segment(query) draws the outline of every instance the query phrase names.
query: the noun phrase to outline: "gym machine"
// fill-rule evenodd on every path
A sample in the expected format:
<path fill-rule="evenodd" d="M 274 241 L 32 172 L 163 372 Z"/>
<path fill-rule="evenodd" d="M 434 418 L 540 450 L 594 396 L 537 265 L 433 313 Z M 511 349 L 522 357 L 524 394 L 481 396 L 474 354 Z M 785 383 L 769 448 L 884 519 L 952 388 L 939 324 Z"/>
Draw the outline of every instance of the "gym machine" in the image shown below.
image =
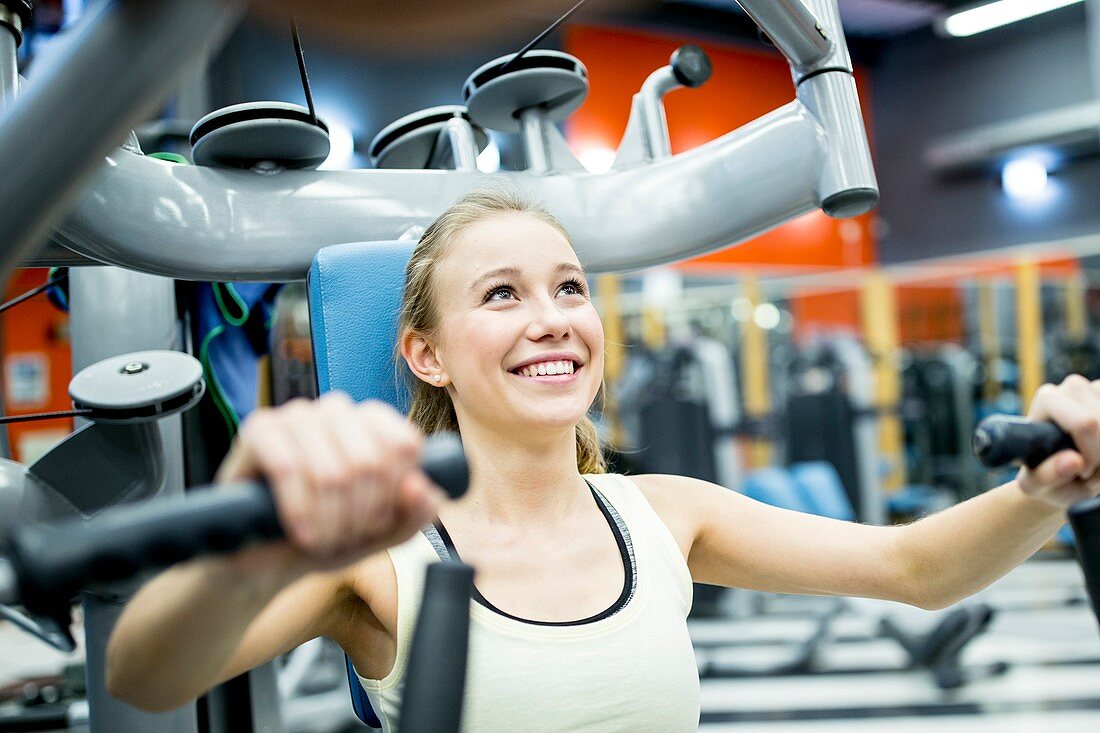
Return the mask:
<path fill-rule="evenodd" d="M 0 275 L 13 266 L 113 264 L 128 271 L 85 287 L 73 310 L 74 340 L 102 338 L 104 318 L 95 318 L 95 292 L 121 292 L 139 275 L 150 291 L 162 294 L 173 279 L 283 281 L 302 279 L 319 247 L 345 242 L 395 239 L 430 222 L 448 203 L 487 181 L 470 163 L 480 146 L 478 128 L 520 128 L 528 170 L 503 175 L 545 201 L 574 234 L 578 256 L 590 272 L 630 269 L 670 262 L 739 242 L 819 207 L 836 218 L 865 213 L 879 198 L 836 0 L 741 0 L 741 4 L 790 62 L 796 99 L 769 114 L 688 153 L 670 156 L 661 98 L 675 87 L 696 85 L 706 79 L 705 60 L 689 50 L 650 77 L 636 96 L 616 162 L 608 173 L 593 175 L 582 170 L 553 125 L 579 104 L 588 88 L 587 72 L 580 60 L 553 52 L 533 52 L 514 64 L 516 54 L 488 63 L 472 75 L 463 89 L 466 110 L 413 127 L 430 143 L 428 161 L 406 162 L 383 151 L 403 133 L 378 146 L 377 169 L 333 172 L 256 161 L 235 169 L 174 165 L 144 156 L 129 131 L 155 110 L 185 68 L 214 52 L 241 18 L 244 4 L 230 0 L 110 0 L 91 7 L 52 56 L 38 60 L 27 83 L 14 72 L 14 45 L 31 9 L 28 0 L 0 0 L 0 147 L 0 202 Z M 152 723 L 123 716 L 98 725 L 93 702 L 92 731 L 193 731 L 188 720 Z M 230 119 L 222 110 L 193 132 L 194 148 L 209 147 Z M 148 326 L 166 348 L 181 349 L 177 329 Z M 181 443 L 162 434 L 165 466 L 180 461 Z M 299 115 L 290 123 L 317 140 L 321 121 Z M 114 337 L 115 354 L 150 347 Z M 98 268 L 78 268 L 74 283 L 92 281 Z M 88 639 L 105 645 L 107 623 Z M 737 207 L 731 207 L 720 192 L 736 191 Z M 624 200 L 646 203 L 628 210 L 613 204 Z M 446 170 L 392 170 L 391 164 Z M 176 418 L 159 419 L 162 431 Z"/>
<path fill-rule="evenodd" d="M 273 175 L 168 165 L 116 145 L 172 87 L 172 73 L 216 47 L 240 16 L 240 5 L 223 0 L 203 0 L 183 6 L 163 0 L 116 0 L 91 8 L 70 32 L 69 42 L 33 71 L 18 100 L 0 121 L 0 198 L 11 207 L 0 223 L 0 241 L 7 242 L 0 267 L 94 261 L 181 279 L 279 281 L 301 279 L 319 247 L 343 242 L 393 239 L 414 226 L 426 226 L 447 203 L 487 181 L 487 175 L 465 168 L 443 172 L 382 169 L 347 171 L 282 170 Z M 518 111 L 529 169 L 503 175 L 545 201 L 575 236 L 577 254 L 590 272 L 630 269 L 670 262 L 739 242 L 819 207 L 836 217 L 860 215 L 876 205 L 878 194 L 847 49 L 835 0 L 741 1 L 791 63 L 796 99 L 773 112 L 690 152 L 670 157 L 660 97 L 674 87 L 697 80 L 698 59 L 682 59 L 639 90 L 615 167 L 605 174 L 589 174 L 573 164 L 552 123 L 580 103 L 589 80 L 582 62 L 551 52 L 532 53 L 507 70 L 508 57 L 491 62 L 469 78 L 463 91 L 472 124 L 511 127 Z M 26 139 L 51 153 L 45 162 L 27 154 Z M 472 132 L 455 149 L 468 162 Z M 562 98 L 544 108 L 545 91 L 559 90 Z M 613 203 L 625 200 L 646 202 L 628 211 Z M 48 237 L 53 245 L 36 255 L 30 251 Z M 737 192 L 737 207 L 731 207 L 721 192 Z"/>
<path fill-rule="evenodd" d="M 176 351 L 145 351 L 108 358 L 79 372 L 69 385 L 75 410 L 89 421 L 27 469 L 20 503 L 23 515 L 41 517 L 66 504 L 77 507 L 83 515 L 51 524 L 24 524 L 12 529 L 0 567 L 0 611 L 7 620 L 61 651 L 72 651 L 76 644 L 69 630 L 72 598 L 80 592 L 112 593 L 117 584 L 200 554 L 229 552 L 249 543 L 283 537 L 271 496 L 262 484 L 244 482 L 214 490 L 194 489 L 185 500 L 138 503 L 97 512 L 102 505 L 155 490 L 166 478 L 157 422 L 196 405 L 204 390 L 201 365 L 194 358 Z M 456 563 L 430 569 L 421 616 L 433 620 L 418 626 L 431 637 L 415 636 L 412 655 L 421 657 L 410 666 L 407 724 L 409 730 L 446 730 L 461 709 L 472 568 Z M 83 708 L 62 706 L 34 720 L 38 730 L 61 730 L 79 722 L 89 709 L 100 715 L 122 704 L 106 695 L 102 678 L 106 639 L 88 639 L 89 705 Z M 469 478 L 460 443 L 454 435 L 429 439 L 421 460 L 426 473 L 455 498 L 463 493 Z M 120 717 L 134 725 L 143 713 L 115 709 Z M 28 616 L 7 605 L 17 602 L 27 610 Z M 146 713 L 147 722 L 155 724 L 157 717 Z"/>

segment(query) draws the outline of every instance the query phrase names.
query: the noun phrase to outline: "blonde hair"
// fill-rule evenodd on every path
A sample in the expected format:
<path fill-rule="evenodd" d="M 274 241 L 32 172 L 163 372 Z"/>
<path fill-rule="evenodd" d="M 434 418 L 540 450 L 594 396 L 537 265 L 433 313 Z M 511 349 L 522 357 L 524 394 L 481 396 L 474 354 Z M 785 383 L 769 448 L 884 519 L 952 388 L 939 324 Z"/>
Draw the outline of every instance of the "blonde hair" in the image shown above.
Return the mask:
<path fill-rule="evenodd" d="M 516 190 L 494 188 L 474 191 L 460 199 L 438 217 L 424 232 L 415 248 L 407 265 L 398 329 L 402 339 L 407 331 L 426 337 L 435 336 L 441 320 L 433 296 L 434 269 L 446 254 L 448 244 L 474 223 L 504 214 L 521 213 L 532 215 L 556 229 L 572 245 L 568 232 L 544 207 Z M 427 435 L 443 431 L 459 431 L 457 417 L 449 395 L 445 389 L 431 386 L 407 372 L 411 397 L 409 419 Z M 578 470 L 585 473 L 606 473 L 606 461 L 601 450 L 595 424 L 585 415 L 575 427 Z"/>

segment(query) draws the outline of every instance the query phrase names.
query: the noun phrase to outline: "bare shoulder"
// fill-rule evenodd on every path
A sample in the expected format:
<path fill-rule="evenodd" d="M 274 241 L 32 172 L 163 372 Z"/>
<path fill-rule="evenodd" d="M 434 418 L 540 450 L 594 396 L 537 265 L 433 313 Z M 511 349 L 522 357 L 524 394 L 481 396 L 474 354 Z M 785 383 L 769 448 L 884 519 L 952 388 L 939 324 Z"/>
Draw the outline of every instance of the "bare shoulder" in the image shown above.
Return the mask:
<path fill-rule="evenodd" d="M 677 475 L 665 474 L 641 474 L 627 477 L 636 485 L 671 532 L 686 557 L 688 557 L 702 526 L 702 507 L 708 494 L 718 487 L 705 481 Z"/>
<path fill-rule="evenodd" d="M 351 611 L 346 615 L 347 623 L 331 637 L 343 648 L 359 673 L 371 679 L 384 679 L 393 667 L 397 651 L 397 587 L 396 574 L 388 552 L 384 550 L 368 556 L 347 567 L 343 573 L 344 581 L 351 592 Z"/>
<path fill-rule="evenodd" d="M 384 550 L 372 554 L 348 566 L 344 574 L 345 582 L 352 592 L 357 603 L 362 606 L 359 616 L 365 611 L 390 633 L 395 633 L 397 618 L 397 586 L 396 573 L 388 552 Z"/>
<path fill-rule="evenodd" d="M 643 474 L 629 476 L 659 513 L 667 512 L 673 515 L 690 515 L 698 511 L 698 506 L 708 500 L 717 492 L 726 492 L 724 488 L 703 480 L 672 474 Z"/>

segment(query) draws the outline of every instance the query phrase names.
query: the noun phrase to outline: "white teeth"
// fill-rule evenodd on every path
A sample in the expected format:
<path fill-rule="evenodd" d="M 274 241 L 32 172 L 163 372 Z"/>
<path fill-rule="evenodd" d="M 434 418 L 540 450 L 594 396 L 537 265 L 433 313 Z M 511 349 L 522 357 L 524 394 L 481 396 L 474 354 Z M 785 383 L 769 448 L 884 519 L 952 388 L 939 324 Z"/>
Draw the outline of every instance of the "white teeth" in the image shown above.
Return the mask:
<path fill-rule="evenodd" d="M 562 360 L 528 365 L 518 370 L 519 374 L 526 377 L 553 375 L 573 374 L 575 370 L 574 362 L 570 360 Z"/>

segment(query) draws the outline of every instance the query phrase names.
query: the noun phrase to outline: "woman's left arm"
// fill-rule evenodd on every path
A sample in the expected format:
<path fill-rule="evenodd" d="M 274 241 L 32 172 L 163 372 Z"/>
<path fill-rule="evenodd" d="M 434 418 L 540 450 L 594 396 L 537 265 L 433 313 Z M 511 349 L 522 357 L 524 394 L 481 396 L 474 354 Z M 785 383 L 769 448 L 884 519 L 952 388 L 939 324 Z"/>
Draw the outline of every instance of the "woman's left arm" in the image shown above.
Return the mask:
<path fill-rule="evenodd" d="M 1044 385 L 1035 396 L 1028 417 L 1033 421 L 1051 420 L 1071 434 L 1079 450 L 1057 453 L 1034 470 L 1022 469 L 1015 480 L 941 512 L 903 527 L 875 527 L 817 517 L 767 506 L 712 484 L 677 476 L 636 476 L 636 481 L 677 538 L 686 555 L 693 578 L 699 582 L 787 593 L 850 595 L 895 600 L 930 609 L 945 607 L 986 587 L 1039 549 L 1065 521 L 1065 508 L 1100 491 L 1100 384 L 1073 375 L 1057 386 Z"/>

